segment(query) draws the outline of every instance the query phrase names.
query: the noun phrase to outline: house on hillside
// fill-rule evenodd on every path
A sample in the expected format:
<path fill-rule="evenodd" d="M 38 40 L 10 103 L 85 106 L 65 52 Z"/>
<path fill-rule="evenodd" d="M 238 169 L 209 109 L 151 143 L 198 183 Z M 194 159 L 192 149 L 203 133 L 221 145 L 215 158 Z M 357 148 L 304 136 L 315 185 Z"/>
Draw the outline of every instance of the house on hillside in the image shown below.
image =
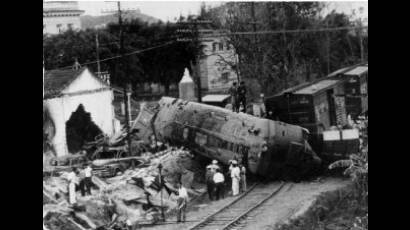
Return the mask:
<path fill-rule="evenodd" d="M 76 70 L 71 69 L 65 70 L 59 70 L 45 71 L 44 76 L 44 92 L 43 105 L 44 109 L 48 114 L 54 127 L 53 136 L 48 138 L 52 144 L 54 151 L 57 156 L 63 156 L 72 153 L 76 153 L 81 150 L 84 143 L 88 141 L 94 141 L 96 136 L 104 134 L 110 136 L 116 132 L 119 127 L 119 122 L 115 119 L 113 103 L 113 91 L 109 85 L 91 73 L 87 67 Z"/>

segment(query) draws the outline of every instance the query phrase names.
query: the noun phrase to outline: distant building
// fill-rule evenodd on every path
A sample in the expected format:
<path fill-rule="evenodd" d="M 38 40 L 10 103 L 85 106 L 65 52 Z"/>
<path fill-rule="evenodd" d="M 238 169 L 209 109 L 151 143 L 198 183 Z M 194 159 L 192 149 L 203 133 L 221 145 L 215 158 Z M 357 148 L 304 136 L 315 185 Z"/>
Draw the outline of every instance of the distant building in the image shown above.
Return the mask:
<path fill-rule="evenodd" d="M 47 2 L 43 1 L 43 33 L 52 35 L 61 33 L 69 29 L 77 30 L 82 28 L 81 27 L 80 15 L 84 13 L 84 11 L 80 10 L 79 11 L 78 2 L 74 1 L 57 1 Z"/>
<path fill-rule="evenodd" d="M 224 31 L 212 30 L 200 30 L 200 37 L 202 45 L 204 45 L 204 55 L 201 57 L 200 62 L 201 88 L 210 93 L 223 93 L 227 91 L 234 81 L 238 80 L 236 72 L 232 67 L 236 65 L 237 56 L 234 50 L 234 47 L 228 43 L 228 38 L 223 35 Z"/>
<path fill-rule="evenodd" d="M 59 70 L 45 71 L 44 78 L 44 88 L 43 107 L 49 115 L 55 131 L 53 135 L 48 137 L 57 156 L 62 156 L 80 151 L 86 139 L 94 140 L 96 135 L 104 134 L 110 136 L 114 134 L 119 128 L 119 122 L 115 119 L 113 103 L 114 96 L 112 90 L 108 84 L 97 77 L 86 68 L 82 68 L 78 70 Z"/>

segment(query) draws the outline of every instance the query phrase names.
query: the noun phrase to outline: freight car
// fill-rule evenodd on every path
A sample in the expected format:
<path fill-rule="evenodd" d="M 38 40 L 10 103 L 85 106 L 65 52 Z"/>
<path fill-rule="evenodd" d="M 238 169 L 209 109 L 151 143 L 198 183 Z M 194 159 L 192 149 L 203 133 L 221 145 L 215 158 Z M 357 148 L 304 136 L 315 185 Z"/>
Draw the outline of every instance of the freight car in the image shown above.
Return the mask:
<path fill-rule="evenodd" d="M 226 165 L 230 160 L 235 158 L 246 166 L 251 173 L 273 179 L 287 179 L 298 180 L 310 176 L 320 169 L 321 160 L 311 148 L 307 141 L 308 131 L 301 127 L 267 119 L 263 119 L 242 113 L 234 113 L 229 110 L 209 105 L 185 101 L 173 98 L 163 97 L 155 108 L 142 107 L 139 116 L 133 124 L 133 129 L 137 130 L 137 136 L 147 142 L 150 136 L 155 135 L 159 141 L 165 141 L 173 144 L 182 145 L 201 155 L 218 160 Z"/>
<path fill-rule="evenodd" d="M 347 117 L 350 113 L 351 118 L 356 119 L 361 113 L 367 113 L 367 75 L 368 65 L 359 64 L 338 70 L 330 74 L 326 77 L 302 84 L 285 90 L 278 94 L 266 98 L 265 103 L 267 111 L 270 115 L 269 119 L 277 120 L 291 124 L 298 125 L 308 129 L 311 133 L 309 142 L 320 157 L 323 149 L 323 132 L 330 129 L 333 126 L 347 126 Z"/>

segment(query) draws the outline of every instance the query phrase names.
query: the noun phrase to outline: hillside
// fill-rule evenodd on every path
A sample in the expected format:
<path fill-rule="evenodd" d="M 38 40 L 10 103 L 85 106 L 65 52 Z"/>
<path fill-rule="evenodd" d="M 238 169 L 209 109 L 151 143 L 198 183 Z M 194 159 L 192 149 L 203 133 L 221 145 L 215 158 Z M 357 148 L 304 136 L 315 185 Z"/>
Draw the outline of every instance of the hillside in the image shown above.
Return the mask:
<path fill-rule="evenodd" d="M 98 26 L 111 23 L 117 23 L 118 21 L 118 17 L 113 14 L 109 14 L 111 15 L 96 16 L 84 15 L 80 17 L 81 22 L 83 30 L 84 29 L 93 28 L 96 26 Z M 123 19 L 126 20 L 135 19 L 139 19 L 142 21 L 150 23 L 155 23 L 160 21 L 160 20 L 154 17 L 144 14 L 139 11 L 130 11 L 132 12 L 127 12 L 123 14 Z"/>

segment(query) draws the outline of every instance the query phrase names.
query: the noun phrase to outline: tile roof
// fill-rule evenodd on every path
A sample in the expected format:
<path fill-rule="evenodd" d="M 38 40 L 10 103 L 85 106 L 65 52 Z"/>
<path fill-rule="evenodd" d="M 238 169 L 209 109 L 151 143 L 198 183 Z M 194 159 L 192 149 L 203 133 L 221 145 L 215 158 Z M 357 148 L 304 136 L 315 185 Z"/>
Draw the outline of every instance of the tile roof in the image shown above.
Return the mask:
<path fill-rule="evenodd" d="M 46 98 L 50 98 L 55 97 L 61 94 L 61 92 L 77 78 L 83 71 L 87 69 L 88 68 L 84 67 L 77 70 L 70 69 L 64 70 L 57 70 L 45 71 L 44 82 L 44 97 Z"/>

